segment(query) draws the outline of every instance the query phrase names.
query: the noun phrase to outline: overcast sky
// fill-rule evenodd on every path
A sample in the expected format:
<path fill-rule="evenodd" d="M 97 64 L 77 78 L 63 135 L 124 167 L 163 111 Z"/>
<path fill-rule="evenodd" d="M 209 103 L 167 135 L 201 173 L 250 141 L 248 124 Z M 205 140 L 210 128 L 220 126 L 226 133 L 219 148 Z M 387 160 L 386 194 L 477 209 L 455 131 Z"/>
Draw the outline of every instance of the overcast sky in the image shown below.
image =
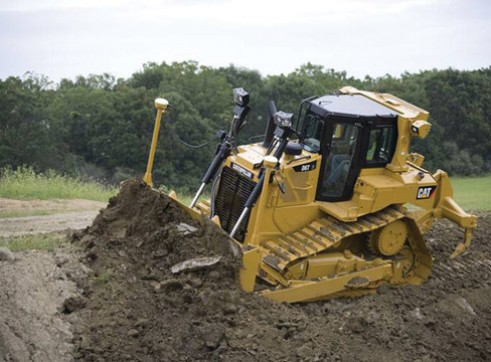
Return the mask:
<path fill-rule="evenodd" d="M 491 0 L 485 0 L 256 0 L 23 0 L 0 0 L 0 78 L 20 76 L 29 71 L 48 76 L 52 80 L 107 72 L 119 77 L 127 77 L 141 69 L 145 62 L 197 60 L 200 64 L 217 67 L 232 64 L 260 71 L 262 75 L 288 73 L 308 62 L 347 71 L 348 75 L 359 77 L 389 74 L 397 76 L 406 71 L 413 72 L 435 68 L 477 69 L 491 66 Z"/>

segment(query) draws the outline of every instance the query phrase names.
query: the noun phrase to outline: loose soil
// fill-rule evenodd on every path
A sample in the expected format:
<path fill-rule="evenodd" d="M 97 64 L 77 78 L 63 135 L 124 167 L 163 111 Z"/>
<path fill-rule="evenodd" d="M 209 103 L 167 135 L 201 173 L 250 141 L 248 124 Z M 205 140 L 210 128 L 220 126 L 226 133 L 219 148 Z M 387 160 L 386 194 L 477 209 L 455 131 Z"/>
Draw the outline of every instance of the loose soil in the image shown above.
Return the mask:
<path fill-rule="evenodd" d="M 463 233 L 448 222 L 439 222 L 427 236 L 435 261 L 434 273 L 424 285 L 395 288 L 381 288 L 378 295 L 354 299 L 347 298 L 314 303 L 291 305 L 274 303 L 259 296 L 242 292 L 237 284 L 240 261 L 233 257 L 227 236 L 210 223 L 199 224 L 188 217 L 173 200 L 148 188 L 140 182 L 126 182 L 121 191 L 99 215 L 91 227 L 75 236 L 75 244 L 85 248 L 85 261 L 97 276 L 83 288 L 88 305 L 78 313 L 82 321 L 75 333 L 76 359 L 87 361 L 111 360 L 152 361 L 228 360 L 247 361 L 334 360 L 350 361 L 439 360 L 477 361 L 491 359 L 491 263 L 488 231 L 491 224 L 491 214 L 481 214 L 472 249 L 456 260 L 447 259 Z M 190 258 L 221 256 L 217 264 L 172 274 L 171 267 Z M 197 228 L 193 233 L 182 227 L 183 223 Z"/>
<path fill-rule="evenodd" d="M 120 192 L 98 216 L 90 227 L 74 234 L 72 246 L 55 253 L 17 253 L 15 262 L 0 262 L 0 361 L 68 361 L 72 359 L 83 361 L 331 361 L 482 361 L 491 359 L 491 249 L 490 242 L 491 213 L 479 214 L 479 225 L 470 250 L 455 260 L 447 259 L 462 236 L 461 230 L 448 222 L 438 222 L 426 236 L 435 259 L 433 273 L 422 286 L 382 287 L 377 295 L 353 299 L 347 298 L 313 303 L 289 305 L 276 303 L 259 296 L 242 292 L 238 286 L 240 260 L 234 256 L 227 236 L 211 223 L 194 221 L 172 200 L 136 181 L 124 183 Z M 210 257 L 208 265 L 173 273 L 170 269 L 180 263 L 198 257 Z"/>
<path fill-rule="evenodd" d="M 72 324 L 80 323 L 76 314 L 68 315 L 65 306 L 73 300 L 80 300 L 81 289 L 77 285 L 77 280 L 86 280 L 91 271 L 78 261 L 80 257 L 80 252 L 71 247 L 61 248 L 54 253 L 31 251 L 15 253 L 15 261 L 0 260 L 0 361 L 72 361 L 73 341 Z"/>

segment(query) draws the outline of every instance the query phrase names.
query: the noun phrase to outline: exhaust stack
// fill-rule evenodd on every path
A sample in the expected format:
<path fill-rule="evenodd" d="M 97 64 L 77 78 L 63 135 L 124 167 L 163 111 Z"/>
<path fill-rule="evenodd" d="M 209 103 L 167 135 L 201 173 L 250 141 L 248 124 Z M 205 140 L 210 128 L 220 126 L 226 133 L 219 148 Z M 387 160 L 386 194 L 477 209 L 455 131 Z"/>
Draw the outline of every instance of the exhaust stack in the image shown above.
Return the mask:
<path fill-rule="evenodd" d="M 277 111 L 275 103 L 272 99 L 268 104 L 268 112 L 269 116 L 266 128 L 263 142 L 262 146 L 267 149 L 269 148 L 273 139 L 273 135 L 275 127 L 274 119 L 274 115 Z"/>

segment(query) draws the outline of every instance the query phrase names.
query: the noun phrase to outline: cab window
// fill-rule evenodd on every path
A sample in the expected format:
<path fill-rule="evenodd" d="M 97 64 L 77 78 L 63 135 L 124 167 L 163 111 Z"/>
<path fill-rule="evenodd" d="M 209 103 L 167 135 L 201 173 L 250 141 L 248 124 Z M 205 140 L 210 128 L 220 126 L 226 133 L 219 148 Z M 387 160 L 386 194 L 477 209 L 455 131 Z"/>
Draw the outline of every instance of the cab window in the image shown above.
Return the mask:
<path fill-rule="evenodd" d="M 396 133 L 395 127 L 391 126 L 387 126 L 383 127 L 378 127 L 370 129 L 369 136 L 369 140 L 365 160 L 366 165 L 371 166 L 381 166 L 390 162 L 395 149 Z"/>
<path fill-rule="evenodd" d="M 324 165 L 324 179 L 321 188 L 321 198 L 338 198 L 344 195 L 348 178 L 354 159 L 359 132 L 359 128 L 352 124 L 338 123 L 334 125 L 332 137 L 330 141 L 330 151 Z"/>
<path fill-rule="evenodd" d="M 322 140 L 324 121 L 320 117 L 311 113 L 306 115 L 304 122 L 304 126 L 303 143 L 305 150 L 316 153 L 320 152 L 321 138 Z"/>

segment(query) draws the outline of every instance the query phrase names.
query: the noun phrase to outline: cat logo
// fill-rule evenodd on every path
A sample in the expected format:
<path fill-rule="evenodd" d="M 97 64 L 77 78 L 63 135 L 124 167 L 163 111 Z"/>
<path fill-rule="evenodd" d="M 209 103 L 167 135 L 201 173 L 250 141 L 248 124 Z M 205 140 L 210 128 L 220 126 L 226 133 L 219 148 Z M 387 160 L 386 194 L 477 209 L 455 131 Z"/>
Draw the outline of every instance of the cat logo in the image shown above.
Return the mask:
<path fill-rule="evenodd" d="M 432 197 L 436 188 L 436 186 L 427 186 L 425 187 L 419 187 L 418 190 L 417 195 L 417 199 L 428 199 Z"/>

